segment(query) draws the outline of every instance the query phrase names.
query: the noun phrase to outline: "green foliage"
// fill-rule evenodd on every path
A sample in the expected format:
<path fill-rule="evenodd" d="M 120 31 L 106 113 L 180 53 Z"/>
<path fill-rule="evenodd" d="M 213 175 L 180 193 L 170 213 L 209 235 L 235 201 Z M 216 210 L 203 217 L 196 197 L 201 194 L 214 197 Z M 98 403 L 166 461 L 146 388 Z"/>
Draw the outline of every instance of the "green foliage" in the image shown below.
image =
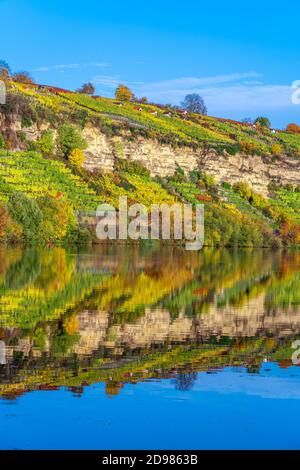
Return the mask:
<path fill-rule="evenodd" d="M 38 236 L 43 219 L 43 215 L 37 203 L 33 200 L 28 198 L 25 194 L 21 193 L 13 193 L 9 198 L 8 205 L 8 209 L 11 217 L 19 224 L 23 227 L 23 233 L 25 241 L 29 241 L 36 240 Z"/>
<path fill-rule="evenodd" d="M 50 129 L 42 132 L 41 138 L 37 141 L 35 142 L 36 146 L 36 150 L 47 156 L 53 153 L 54 147 L 54 136 L 53 131 Z"/>
<path fill-rule="evenodd" d="M 33 123 L 33 121 L 31 117 L 24 115 L 22 115 L 21 118 L 21 127 L 24 128 L 31 127 Z"/>
<path fill-rule="evenodd" d="M 150 172 L 143 165 L 136 161 L 132 161 L 125 159 L 118 159 L 116 163 L 116 170 L 120 172 L 127 173 L 130 175 L 132 175 L 150 177 Z"/>
<path fill-rule="evenodd" d="M 0 149 L 6 148 L 5 147 L 5 142 L 3 137 L 1 133 L 0 134 Z"/>
<path fill-rule="evenodd" d="M 269 119 L 269 118 L 261 116 L 260 116 L 255 120 L 254 124 L 256 124 L 262 127 L 270 128 L 271 127 L 271 123 Z"/>
<path fill-rule="evenodd" d="M 59 147 L 61 153 L 64 158 L 68 158 L 68 157 L 74 149 L 80 149 L 82 150 L 86 148 L 87 144 L 80 134 L 80 133 L 74 126 L 67 124 L 63 124 L 59 129 L 58 133 Z"/>
<path fill-rule="evenodd" d="M 74 226 L 69 229 L 66 240 L 69 243 L 77 245 L 86 245 L 92 242 L 93 238 L 93 236 L 89 229 L 85 227 L 78 226 Z"/>
<path fill-rule="evenodd" d="M 43 158 L 40 154 L 33 152 L 17 152 L 9 154 L 3 151 L 0 155 L 0 200 L 7 201 L 10 195 L 12 195 L 16 192 L 21 192 L 27 195 L 31 199 L 36 199 L 48 195 L 54 197 L 60 196 L 66 199 L 69 206 L 77 210 L 91 211 L 96 210 L 97 207 L 103 200 L 93 189 L 78 176 L 75 176 L 72 172 L 64 163 Z"/>
<path fill-rule="evenodd" d="M 37 200 L 40 209 L 43 215 L 43 220 L 39 232 L 39 239 L 47 242 L 51 242 L 63 240 L 66 237 L 69 227 L 75 225 L 75 218 L 72 210 L 65 200 L 61 199 L 57 199 L 47 196 L 45 196 Z"/>

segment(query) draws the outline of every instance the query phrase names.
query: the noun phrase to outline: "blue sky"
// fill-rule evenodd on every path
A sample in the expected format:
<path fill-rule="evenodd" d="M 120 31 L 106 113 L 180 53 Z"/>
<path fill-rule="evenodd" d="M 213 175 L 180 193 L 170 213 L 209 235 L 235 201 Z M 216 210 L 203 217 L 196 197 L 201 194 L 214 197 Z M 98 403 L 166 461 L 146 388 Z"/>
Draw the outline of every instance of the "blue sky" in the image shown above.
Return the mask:
<path fill-rule="evenodd" d="M 237 119 L 267 114 L 275 127 L 282 127 L 293 121 L 300 123 L 300 107 L 291 103 L 291 85 L 294 80 L 300 80 L 300 49 L 299 32 L 300 4 L 294 0 L 279 2 L 267 0 L 238 1 L 234 0 L 208 2 L 192 0 L 178 1 L 165 0 L 139 1 L 133 0 L 108 2 L 91 0 L 87 2 L 64 0 L 0 0 L 1 32 L 0 58 L 6 59 L 14 71 L 29 70 L 38 82 L 74 89 L 86 81 L 92 81 L 96 85 L 97 94 L 112 96 L 115 88 L 119 82 L 128 84 L 138 96 L 147 96 L 155 102 L 179 104 L 187 93 L 196 92 L 202 94 L 208 106 L 209 114 Z"/>

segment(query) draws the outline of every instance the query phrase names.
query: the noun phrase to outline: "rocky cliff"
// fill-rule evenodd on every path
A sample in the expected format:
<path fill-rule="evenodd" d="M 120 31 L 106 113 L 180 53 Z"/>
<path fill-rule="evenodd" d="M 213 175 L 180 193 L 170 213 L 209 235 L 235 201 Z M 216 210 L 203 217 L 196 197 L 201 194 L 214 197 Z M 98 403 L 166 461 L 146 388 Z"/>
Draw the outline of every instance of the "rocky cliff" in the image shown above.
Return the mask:
<path fill-rule="evenodd" d="M 226 152 L 219 154 L 215 151 L 182 147 L 174 147 L 170 145 L 160 143 L 154 140 L 138 137 L 133 141 L 125 137 L 108 137 L 96 128 L 89 125 L 84 129 L 83 134 L 88 143 L 88 147 L 85 153 L 86 157 L 85 166 L 90 171 L 100 170 L 105 171 L 113 171 L 116 157 L 139 162 L 149 170 L 152 176 L 159 176 L 163 177 L 173 175 L 179 165 L 187 173 L 193 170 L 200 169 L 213 176 L 217 182 L 224 181 L 232 184 L 241 181 L 246 181 L 255 191 L 267 195 L 269 182 L 274 182 L 281 185 L 291 184 L 295 186 L 300 184 L 300 160 L 283 156 L 279 157 L 253 156 L 242 154 L 231 155 Z"/>

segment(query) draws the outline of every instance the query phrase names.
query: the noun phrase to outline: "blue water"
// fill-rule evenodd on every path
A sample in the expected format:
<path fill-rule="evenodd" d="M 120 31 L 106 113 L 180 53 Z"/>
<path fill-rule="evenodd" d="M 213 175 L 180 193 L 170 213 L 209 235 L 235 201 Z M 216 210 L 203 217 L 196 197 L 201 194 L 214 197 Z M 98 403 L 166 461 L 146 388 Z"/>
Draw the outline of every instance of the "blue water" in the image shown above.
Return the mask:
<path fill-rule="evenodd" d="M 83 394 L 78 397 L 65 389 L 54 391 L 37 391 L 28 393 L 14 401 L 0 401 L 0 449 L 300 449 L 299 425 L 300 413 L 300 370 L 296 367 L 281 369 L 275 364 L 265 364 L 259 374 L 250 374 L 243 368 L 229 368 L 213 373 L 200 372 L 190 390 L 180 390 L 176 388 L 174 379 L 140 382 L 136 385 L 126 384 L 119 395 L 108 397 L 104 392 L 104 384 L 98 384 L 85 387 Z"/>

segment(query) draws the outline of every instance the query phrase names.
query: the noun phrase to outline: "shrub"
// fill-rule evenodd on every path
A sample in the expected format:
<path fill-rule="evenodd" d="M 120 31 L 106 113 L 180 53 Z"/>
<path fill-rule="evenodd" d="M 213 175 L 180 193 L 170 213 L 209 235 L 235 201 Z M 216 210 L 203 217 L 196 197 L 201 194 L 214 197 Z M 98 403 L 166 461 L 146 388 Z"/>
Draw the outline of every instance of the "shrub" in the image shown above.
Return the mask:
<path fill-rule="evenodd" d="M 33 123 L 33 121 L 31 117 L 24 115 L 22 115 L 21 118 L 21 127 L 24 128 L 31 127 Z"/>
<path fill-rule="evenodd" d="M 17 131 L 17 136 L 18 140 L 22 143 L 26 142 L 26 136 L 25 132 L 21 131 Z"/>
<path fill-rule="evenodd" d="M 9 213 L 13 220 L 22 226 L 25 240 L 29 241 L 37 239 L 43 219 L 43 215 L 41 210 L 38 205 L 37 202 L 27 197 L 25 194 L 17 192 L 9 196 L 8 207 Z"/>
<path fill-rule="evenodd" d="M 1 150 L 3 148 L 5 148 L 5 142 L 3 137 L 1 133 L 0 135 L 0 146 Z"/>
<path fill-rule="evenodd" d="M 82 167 L 85 160 L 85 156 L 83 151 L 81 149 L 77 149 L 77 148 L 73 150 L 72 151 L 69 156 L 69 163 L 77 167 Z"/>
<path fill-rule="evenodd" d="M 82 150 L 86 148 L 87 144 L 85 140 L 82 137 L 79 131 L 72 125 L 65 124 L 60 127 L 58 134 L 59 144 L 60 151 L 64 158 L 68 158 L 71 153 L 74 149 L 78 149 Z"/>
<path fill-rule="evenodd" d="M 52 197 L 46 196 L 45 197 L 38 199 L 37 203 L 43 215 L 43 219 L 40 227 L 39 234 L 39 238 L 45 241 L 54 241 L 63 239 L 67 235 L 68 227 L 75 224 L 75 220 L 73 212 L 70 207 L 65 200 L 61 199 L 56 199 Z"/>
<path fill-rule="evenodd" d="M 68 243 L 77 244 L 84 244 L 91 243 L 92 241 L 92 234 L 86 227 L 74 226 L 68 231 L 67 237 L 67 241 Z"/>
<path fill-rule="evenodd" d="M 279 144 L 275 144 L 273 145 L 271 150 L 273 155 L 281 155 L 283 153 L 283 149 L 281 145 Z"/>
<path fill-rule="evenodd" d="M 254 155 L 257 153 L 258 149 L 257 145 L 251 142 L 244 142 L 244 141 L 239 143 L 240 150 L 241 152 L 246 154 L 247 155 Z"/>
<path fill-rule="evenodd" d="M 235 184 L 234 183 L 233 187 L 235 191 L 248 200 L 252 197 L 252 191 L 248 184 L 244 182 L 239 182 Z"/>
<path fill-rule="evenodd" d="M 4 206 L 0 205 L 0 236 L 1 238 L 5 235 L 7 227 L 9 220 L 9 215 L 7 210 Z"/>
<path fill-rule="evenodd" d="M 37 150 L 41 152 L 42 154 L 47 155 L 51 154 L 53 152 L 54 148 L 54 138 L 53 131 L 49 129 L 42 132 L 41 138 L 37 141 L 36 142 Z"/>

